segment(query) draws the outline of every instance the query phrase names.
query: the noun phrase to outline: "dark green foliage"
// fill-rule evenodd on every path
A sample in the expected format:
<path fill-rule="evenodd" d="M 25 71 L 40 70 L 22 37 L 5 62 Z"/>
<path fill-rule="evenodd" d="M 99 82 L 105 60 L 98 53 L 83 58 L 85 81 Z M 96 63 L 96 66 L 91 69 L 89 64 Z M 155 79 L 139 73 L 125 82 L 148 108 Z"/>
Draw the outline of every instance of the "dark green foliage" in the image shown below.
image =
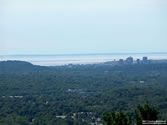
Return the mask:
<path fill-rule="evenodd" d="M 159 112 L 158 109 L 153 107 L 147 103 L 142 107 L 139 103 L 139 105 L 137 105 L 137 110 L 135 110 L 135 121 L 137 125 L 142 125 L 142 121 L 145 120 L 151 120 L 149 121 L 155 120 L 153 121 L 158 120 L 158 116 Z"/>
<path fill-rule="evenodd" d="M 113 109 L 113 111 L 104 115 L 103 116 L 103 120 L 105 121 L 106 125 L 130 125 L 131 123 L 131 117 L 126 114 L 122 112 L 122 110 L 119 111 L 121 112 L 115 112 Z"/>
<path fill-rule="evenodd" d="M 0 65 L 0 125 L 13 123 L 13 125 L 18 124 L 43 124 L 47 125 L 54 124 L 54 122 L 64 124 L 86 124 L 98 122 L 98 117 L 99 119 L 104 112 L 110 112 L 114 108 L 117 112 L 121 106 L 122 110 L 132 114 L 137 104 L 144 104 L 146 100 L 149 100 L 151 104 L 159 108 L 160 110 L 159 118 L 163 120 L 166 116 L 167 108 L 167 64 L 156 64 L 115 66 L 102 64 L 96 65 L 73 65 L 53 67 L 43 67 L 37 66 L 24 62 L 14 62 L 1 62 Z M 67 116 L 64 120 L 55 116 Z M 75 113 L 77 114 L 75 120 L 71 116 Z"/>
<path fill-rule="evenodd" d="M 151 105 L 147 103 L 143 106 L 142 107 L 139 103 L 137 106 L 137 110 L 135 110 L 134 119 L 134 121 L 132 120 L 130 116 L 122 112 L 122 110 L 119 111 L 121 112 L 115 112 L 114 110 L 111 112 L 104 115 L 103 116 L 103 120 L 104 120 L 106 125 L 132 125 L 130 124 L 135 123 L 135 125 L 142 125 L 142 121 L 145 120 L 154 121 L 158 120 L 158 113 L 159 113 L 158 109 L 151 106 Z"/>

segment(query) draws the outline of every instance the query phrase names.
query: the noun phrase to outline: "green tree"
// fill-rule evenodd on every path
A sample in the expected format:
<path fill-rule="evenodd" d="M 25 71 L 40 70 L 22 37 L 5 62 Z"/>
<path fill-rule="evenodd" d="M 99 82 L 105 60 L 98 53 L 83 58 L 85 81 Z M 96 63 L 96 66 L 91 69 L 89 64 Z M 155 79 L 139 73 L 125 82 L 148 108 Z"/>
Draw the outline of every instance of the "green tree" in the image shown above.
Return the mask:
<path fill-rule="evenodd" d="M 123 112 L 122 111 L 120 108 L 120 112 L 115 112 L 114 110 L 111 112 L 104 115 L 103 116 L 103 120 L 104 120 L 106 125 L 130 125 L 131 123 L 131 117 L 126 114 Z"/>
<path fill-rule="evenodd" d="M 157 120 L 158 118 L 158 116 L 159 112 L 157 108 L 155 108 L 148 103 L 147 102 L 144 106 L 138 105 L 137 104 L 137 109 L 135 110 L 134 117 L 134 121 L 135 125 L 142 125 L 142 120 Z M 113 110 L 111 110 L 113 111 L 106 114 L 102 116 L 104 117 L 102 117 L 105 122 L 105 125 L 131 125 L 132 123 L 132 121 L 131 116 L 130 116 L 126 114 L 120 110 L 120 112 L 116 112 Z"/>
<path fill-rule="evenodd" d="M 139 105 L 141 104 L 137 105 L 137 110 L 135 110 L 135 124 L 138 125 L 142 125 L 142 120 L 157 120 L 158 118 L 159 110 L 156 108 L 155 108 L 148 103 L 147 103 L 143 106 Z"/>

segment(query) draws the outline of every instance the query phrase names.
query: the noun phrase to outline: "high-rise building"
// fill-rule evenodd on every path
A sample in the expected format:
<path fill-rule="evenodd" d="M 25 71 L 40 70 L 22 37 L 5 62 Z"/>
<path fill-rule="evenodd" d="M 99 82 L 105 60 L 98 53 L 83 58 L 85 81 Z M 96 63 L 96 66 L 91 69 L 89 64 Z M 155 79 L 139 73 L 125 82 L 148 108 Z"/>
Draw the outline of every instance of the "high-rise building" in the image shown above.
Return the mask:
<path fill-rule="evenodd" d="M 140 64 L 140 59 L 137 59 L 136 62 L 138 64 Z"/>
<path fill-rule="evenodd" d="M 148 57 L 143 57 L 143 63 L 148 63 Z"/>
<path fill-rule="evenodd" d="M 129 57 L 126 59 L 126 63 L 129 64 L 133 64 L 133 57 Z"/>
<path fill-rule="evenodd" d="M 119 62 L 119 64 L 124 64 L 124 60 L 122 59 L 120 59 Z"/>

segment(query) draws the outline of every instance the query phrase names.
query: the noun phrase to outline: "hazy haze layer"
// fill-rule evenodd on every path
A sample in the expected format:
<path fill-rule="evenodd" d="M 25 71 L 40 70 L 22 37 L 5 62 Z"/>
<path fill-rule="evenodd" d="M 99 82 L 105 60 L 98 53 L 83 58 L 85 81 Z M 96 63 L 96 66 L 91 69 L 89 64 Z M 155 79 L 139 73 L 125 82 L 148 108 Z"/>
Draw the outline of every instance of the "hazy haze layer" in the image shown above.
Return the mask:
<path fill-rule="evenodd" d="M 57 54 L 80 53 L 102 53 L 125 52 L 166 52 L 167 48 L 167 4 L 167 0 L 95 0 L 60 0 L 62 1 L 48 0 L 1 0 L 0 3 L 0 53 L 5 55 L 8 54 Z"/>

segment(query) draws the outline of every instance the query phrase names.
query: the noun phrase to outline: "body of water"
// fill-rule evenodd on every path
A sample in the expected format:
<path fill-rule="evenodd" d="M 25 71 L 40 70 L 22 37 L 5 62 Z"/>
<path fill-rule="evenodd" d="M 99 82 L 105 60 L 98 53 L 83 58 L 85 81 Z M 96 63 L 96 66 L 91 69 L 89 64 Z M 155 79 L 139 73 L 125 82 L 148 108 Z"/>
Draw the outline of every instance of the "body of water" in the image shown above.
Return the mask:
<path fill-rule="evenodd" d="M 62 55 L 10 55 L 0 56 L 0 61 L 13 60 L 17 60 L 31 62 L 32 64 L 44 66 L 56 66 L 60 65 L 75 64 L 89 64 L 102 63 L 104 62 L 117 60 L 121 59 L 125 59 L 130 56 L 131 56 L 136 60 L 137 58 L 142 59 L 143 56 L 147 56 L 148 58 L 149 59 L 154 60 L 167 59 L 167 53 L 148 53 L 138 54 L 131 53 L 127 54 L 80 54 Z"/>

